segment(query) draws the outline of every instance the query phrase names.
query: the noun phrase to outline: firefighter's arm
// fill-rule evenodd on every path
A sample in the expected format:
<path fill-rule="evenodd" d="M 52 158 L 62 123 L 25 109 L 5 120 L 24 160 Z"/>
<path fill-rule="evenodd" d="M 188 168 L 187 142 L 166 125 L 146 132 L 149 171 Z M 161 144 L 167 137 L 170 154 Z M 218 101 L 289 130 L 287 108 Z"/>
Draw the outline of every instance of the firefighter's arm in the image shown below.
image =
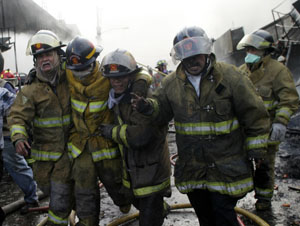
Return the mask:
<path fill-rule="evenodd" d="M 29 97 L 29 95 L 25 95 L 30 91 L 30 87 L 28 90 L 28 87 L 24 87 L 17 95 L 16 99 L 11 108 L 10 111 L 8 118 L 8 124 L 10 128 L 11 134 L 11 138 L 12 142 L 16 145 L 17 141 L 25 141 L 27 142 L 29 136 L 28 132 L 32 125 L 34 118 L 35 112 L 35 108 L 33 102 Z M 20 152 L 25 152 L 25 150 L 24 150 Z M 25 146 L 27 146 L 26 143 Z M 20 146 L 23 147 L 23 145 Z"/>
<path fill-rule="evenodd" d="M 276 112 L 275 116 L 274 123 L 280 123 L 284 125 L 287 125 L 289 121 L 292 114 L 298 109 L 298 105 L 299 97 L 291 74 L 289 70 L 285 67 L 279 72 L 279 73 L 273 81 L 273 90 L 276 100 L 277 98 L 278 103 L 276 108 Z"/>
<path fill-rule="evenodd" d="M 240 76 L 239 81 L 232 87 L 233 91 L 234 109 L 238 118 L 238 120 L 245 134 L 245 147 L 248 153 L 248 157 L 251 159 L 263 159 L 265 155 L 267 146 L 268 139 L 270 128 L 270 120 L 269 115 L 260 96 L 256 93 L 254 86 L 248 78 L 244 76 Z"/>

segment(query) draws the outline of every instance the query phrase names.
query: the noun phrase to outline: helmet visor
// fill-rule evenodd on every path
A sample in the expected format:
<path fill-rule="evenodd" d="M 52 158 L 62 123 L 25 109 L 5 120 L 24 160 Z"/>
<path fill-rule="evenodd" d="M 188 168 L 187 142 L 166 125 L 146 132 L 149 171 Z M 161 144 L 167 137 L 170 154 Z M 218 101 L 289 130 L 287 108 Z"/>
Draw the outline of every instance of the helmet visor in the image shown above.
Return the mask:
<path fill-rule="evenodd" d="M 246 34 L 238 44 L 237 46 L 237 50 L 239 50 L 243 49 L 248 46 L 251 46 L 257 49 L 264 49 L 269 48 L 271 43 L 267 41 L 263 38 L 254 34 Z"/>
<path fill-rule="evenodd" d="M 181 61 L 186 58 L 200 54 L 210 54 L 212 49 L 212 44 L 210 40 L 206 37 L 200 37 L 196 36 L 198 37 L 192 37 L 184 39 L 174 45 L 172 49 L 170 54 L 175 65 L 179 61 Z"/>

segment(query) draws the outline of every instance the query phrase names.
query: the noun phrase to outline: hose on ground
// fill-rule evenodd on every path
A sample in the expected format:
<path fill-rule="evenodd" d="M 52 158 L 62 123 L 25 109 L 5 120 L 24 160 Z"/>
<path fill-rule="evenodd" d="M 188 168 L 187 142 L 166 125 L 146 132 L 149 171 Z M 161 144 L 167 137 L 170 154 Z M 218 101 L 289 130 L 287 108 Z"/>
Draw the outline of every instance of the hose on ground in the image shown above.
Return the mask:
<path fill-rule="evenodd" d="M 250 219 L 255 223 L 260 226 L 271 226 L 267 223 L 262 219 L 256 215 L 252 213 L 248 212 L 248 211 L 238 207 L 235 207 L 235 211 L 239 214 L 240 214 Z M 137 213 L 136 213 L 119 218 L 108 224 L 108 226 L 117 226 L 124 223 L 129 222 L 132 220 L 136 219 L 139 215 L 138 211 Z M 179 204 L 171 205 L 171 210 L 180 209 L 190 208 L 192 207 L 191 204 L 187 203 L 183 203 L 185 204 Z"/>

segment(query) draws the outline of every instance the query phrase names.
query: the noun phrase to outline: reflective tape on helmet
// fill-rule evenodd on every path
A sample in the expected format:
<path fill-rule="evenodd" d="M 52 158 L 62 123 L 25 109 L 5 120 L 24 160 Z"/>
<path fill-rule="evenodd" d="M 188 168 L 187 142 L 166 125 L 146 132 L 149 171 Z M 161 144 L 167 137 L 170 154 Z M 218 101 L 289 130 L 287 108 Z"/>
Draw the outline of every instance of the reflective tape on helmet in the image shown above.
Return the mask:
<path fill-rule="evenodd" d="M 176 133 L 186 135 L 219 135 L 228 134 L 240 127 L 239 126 L 239 123 L 236 117 L 234 119 L 226 121 L 220 122 L 209 122 L 189 123 L 184 123 L 176 122 L 175 120 L 175 125 Z"/>

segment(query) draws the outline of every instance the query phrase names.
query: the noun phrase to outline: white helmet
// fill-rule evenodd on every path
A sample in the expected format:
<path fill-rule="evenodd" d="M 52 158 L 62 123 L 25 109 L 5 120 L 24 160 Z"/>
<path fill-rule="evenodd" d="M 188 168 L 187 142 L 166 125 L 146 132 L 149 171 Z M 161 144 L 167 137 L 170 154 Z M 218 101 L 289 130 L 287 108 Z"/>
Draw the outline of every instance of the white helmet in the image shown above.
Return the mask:
<path fill-rule="evenodd" d="M 31 55 L 35 56 L 35 55 L 49 51 L 54 49 L 58 49 L 67 45 L 62 44 L 62 43 L 59 39 L 56 34 L 51 31 L 47 30 L 41 30 L 39 31 L 29 39 L 26 51 L 26 55 Z"/>

